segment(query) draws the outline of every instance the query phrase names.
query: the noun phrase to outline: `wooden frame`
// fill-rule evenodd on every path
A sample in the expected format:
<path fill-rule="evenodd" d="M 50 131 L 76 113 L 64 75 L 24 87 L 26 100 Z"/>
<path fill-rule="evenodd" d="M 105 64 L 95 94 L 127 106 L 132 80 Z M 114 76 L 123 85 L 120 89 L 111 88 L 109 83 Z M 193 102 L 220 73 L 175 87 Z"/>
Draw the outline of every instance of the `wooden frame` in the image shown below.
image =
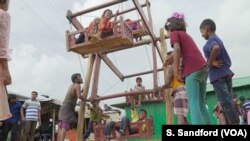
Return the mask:
<path fill-rule="evenodd" d="M 74 32 L 72 32 L 66 31 L 66 37 L 67 49 L 68 51 L 72 51 L 79 54 L 84 55 L 92 54 L 97 53 L 107 53 L 113 50 L 122 49 L 126 49 L 133 45 L 133 34 L 131 29 L 127 23 L 124 20 L 122 16 L 120 16 L 120 19 L 113 22 L 114 25 L 113 30 L 113 34 L 109 36 L 105 37 L 101 40 L 100 40 L 93 42 L 89 41 L 89 34 L 86 30 L 82 30 Z M 85 40 L 83 43 L 75 44 L 75 36 L 79 34 L 81 33 L 85 35 Z"/>
<path fill-rule="evenodd" d="M 114 26 L 113 30 L 113 34 L 107 37 L 102 40 L 95 42 L 89 42 L 89 35 L 79 22 L 76 17 L 81 15 L 117 4 L 127 1 L 128 0 L 115 0 L 99 5 L 74 13 L 68 10 L 67 16 L 68 20 L 73 24 L 77 31 L 73 32 L 66 31 L 66 43 L 67 51 L 71 51 L 76 53 L 82 55 L 83 58 L 93 58 L 93 55 L 98 56 L 103 60 L 120 79 L 122 81 L 127 78 L 141 75 L 151 73 L 153 74 L 153 89 L 140 92 L 135 92 L 121 93 L 99 97 L 96 97 L 98 90 L 98 82 L 100 67 L 100 61 L 95 62 L 94 72 L 92 72 L 93 63 L 92 61 L 92 66 L 87 68 L 92 70 L 86 75 L 87 84 L 84 88 L 84 97 L 88 97 L 88 92 L 90 80 L 92 74 L 93 73 L 95 79 L 92 85 L 92 90 L 94 90 L 90 95 L 96 100 L 102 100 L 131 95 L 139 95 L 149 93 L 156 93 L 158 86 L 158 76 L 157 72 L 159 71 L 157 65 L 157 58 L 156 49 L 162 61 L 163 61 L 163 57 L 159 50 L 157 43 L 160 39 L 156 37 L 153 31 L 152 21 L 149 1 L 147 0 L 145 4 L 140 5 L 138 0 L 132 0 L 135 7 L 116 13 L 113 17 L 119 15 L 127 13 L 136 10 L 139 14 L 141 19 L 137 21 L 141 26 L 142 28 L 138 30 L 133 31 L 129 25 L 125 22 L 122 16 L 117 20 L 113 22 Z M 139 46 L 149 44 L 150 44 L 152 49 L 153 70 L 124 76 L 123 75 L 107 56 L 103 56 L 109 53 L 114 52 Z M 77 136 L 77 141 L 82 140 L 82 130 L 84 115 L 84 109 L 85 103 L 83 102 L 80 109 L 82 117 L 78 119 L 78 123 Z M 77 44 L 75 44 L 75 36 L 81 33 L 85 35 L 85 42 Z M 163 96 L 159 96 L 155 99 L 151 99 L 143 102 L 163 101 L 166 98 Z M 139 38 L 146 35 L 149 35 L 149 39 L 134 42 L 134 38 Z M 143 7 L 147 7 L 147 16 L 142 9 Z M 164 36 L 165 40 L 168 37 Z"/>

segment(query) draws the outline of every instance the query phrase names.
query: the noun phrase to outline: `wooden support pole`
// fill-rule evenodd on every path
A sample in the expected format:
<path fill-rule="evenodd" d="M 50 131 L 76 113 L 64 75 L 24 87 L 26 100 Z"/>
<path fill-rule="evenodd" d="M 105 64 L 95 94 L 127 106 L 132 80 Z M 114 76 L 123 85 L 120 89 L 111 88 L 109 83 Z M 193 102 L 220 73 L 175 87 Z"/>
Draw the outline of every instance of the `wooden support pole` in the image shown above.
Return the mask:
<path fill-rule="evenodd" d="M 91 97 L 95 97 L 97 96 L 99 80 L 100 69 L 101 63 L 101 59 L 98 55 L 94 56 L 96 57 L 95 60 L 94 68 L 93 77 L 92 88 L 91 93 L 92 91 L 91 96 Z"/>
<path fill-rule="evenodd" d="M 88 95 L 88 93 L 89 87 L 92 73 L 94 61 L 95 60 L 95 56 L 92 54 L 91 54 L 88 59 L 87 69 L 84 84 L 83 91 L 83 95 L 86 99 Z M 83 131 L 85 115 L 85 111 L 86 103 L 83 101 L 81 101 L 80 105 L 80 109 L 78 115 L 77 133 L 77 141 L 82 141 L 83 139 Z"/>
<path fill-rule="evenodd" d="M 67 12 L 66 18 L 67 16 L 67 18 L 74 26 L 77 30 L 83 30 L 84 29 L 82 25 L 77 19 L 76 17 L 72 17 L 72 13 L 69 9 Z"/>
<path fill-rule="evenodd" d="M 153 64 L 153 80 L 154 88 L 156 89 L 158 86 L 158 80 L 157 65 L 156 50 L 156 48 L 152 42 L 151 44 L 152 48 L 152 52 Z"/>
<path fill-rule="evenodd" d="M 148 1 L 147 2 L 147 10 L 149 10 L 148 13 L 149 19 L 148 21 L 142 9 L 139 4 L 138 0 L 133 0 L 133 2 L 137 9 L 139 13 L 142 18 L 142 20 L 144 23 L 144 24 L 148 31 L 150 36 L 151 36 L 152 55 L 153 61 L 153 82 L 154 88 L 157 88 L 158 86 L 158 81 L 157 66 L 156 49 L 157 45 L 156 44 L 156 38 L 153 32 L 152 20 L 151 15 L 149 12 L 150 12 L 150 7 L 149 9 L 150 5 Z"/>
<path fill-rule="evenodd" d="M 52 141 L 55 141 L 55 121 L 56 123 L 55 118 L 56 113 L 56 109 L 54 106 L 53 111 L 52 124 L 53 124 L 52 127 Z"/>
<path fill-rule="evenodd" d="M 152 31 L 153 31 L 153 25 L 152 20 L 153 22 L 151 14 L 150 4 L 148 0 L 146 0 L 147 8 L 147 12 L 149 20 L 149 25 Z M 163 62 L 163 58 L 160 52 L 160 50 L 158 46 L 157 45 L 156 40 L 154 40 L 154 44 L 161 59 Z"/>
<path fill-rule="evenodd" d="M 165 96 L 166 100 L 165 98 L 166 108 L 166 123 L 169 124 L 173 124 L 173 114 L 172 99 L 171 94 L 172 90 L 169 88 L 170 89 L 165 89 L 164 94 L 165 92 Z M 160 30 L 161 49 L 161 53 L 165 62 L 166 58 L 167 60 L 167 47 L 165 39 L 164 29 L 162 27 Z M 164 77 L 165 83 L 167 78 L 168 72 L 168 67 L 164 66 L 163 68 L 164 72 Z"/>

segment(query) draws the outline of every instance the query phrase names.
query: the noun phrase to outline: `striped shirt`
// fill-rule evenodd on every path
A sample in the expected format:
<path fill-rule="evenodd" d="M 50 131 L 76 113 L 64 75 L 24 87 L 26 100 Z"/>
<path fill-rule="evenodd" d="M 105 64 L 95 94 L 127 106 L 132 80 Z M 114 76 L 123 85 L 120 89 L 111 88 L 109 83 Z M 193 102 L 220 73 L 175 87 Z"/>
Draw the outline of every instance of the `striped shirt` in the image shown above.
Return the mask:
<path fill-rule="evenodd" d="M 7 123 L 16 124 L 19 120 L 20 122 L 21 117 L 20 116 L 20 110 L 22 106 L 22 104 L 18 101 L 14 103 L 10 103 L 9 105 L 10 111 L 12 115 L 12 117 L 4 121 Z"/>
<path fill-rule="evenodd" d="M 245 100 L 243 104 L 242 105 L 243 108 L 249 110 L 250 110 L 250 100 Z"/>
<path fill-rule="evenodd" d="M 24 108 L 26 108 L 26 113 L 25 117 L 27 121 L 38 121 L 38 114 L 41 109 L 41 107 L 40 102 L 36 100 L 34 101 L 33 102 L 30 98 L 30 100 L 26 100 L 23 105 Z"/>

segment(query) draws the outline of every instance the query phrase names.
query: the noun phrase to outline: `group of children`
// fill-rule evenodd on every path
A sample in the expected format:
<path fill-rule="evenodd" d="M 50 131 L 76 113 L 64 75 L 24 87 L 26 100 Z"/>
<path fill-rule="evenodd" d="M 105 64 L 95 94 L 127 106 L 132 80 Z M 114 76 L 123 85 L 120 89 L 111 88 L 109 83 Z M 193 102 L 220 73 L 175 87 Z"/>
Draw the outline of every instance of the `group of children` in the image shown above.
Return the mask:
<path fill-rule="evenodd" d="M 204 59 L 202 54 L 193 39 L 186 31 L 186 25 L 183 14 L 175 12 L 167 21 L 165 25 L 165 28 L 170 38 L 170 43 L 173 51 L 164 62 L 164 65 L 169 65 L 169 70 L 168 81 L 161 89 L 172 87 L 173 89 L 174 107 L 174 111 L 178 118 L 178 124 L 188 124 L 186 117 L 189 108 L 191 119 L 191 124 L 211 124 L 211 118 L 207 109 L 206 94 L 206 88 L 208 76 L 213 87 L 217 95 L 219 101 L 225 113 L 227 124 L 239 124 L 239 117 L 236 112 L 233 103 L 232 78 L 234 74 L 231 70 L 231 61 L 222 41 L 215 33 L 216 29 L 216 25 L 214 21 L 210 19 L 203 20 L 200 25 L 200 31 L 203 38 L 207 41 L 203 48 L 203 52 L 206 59 Z M 102 32 L 103 31 L 112 28 L 110 20 L 112 13 L 110 10 L 105 10 L 101 19 L 95 19 L 93 23 L 91 23 L 89 27 L 90 37 L 99 38 Z M 141 85 L 142 78 L 136 79 L 137 85 L 132 91 L 145 90 L 145 87 Z M 141 105 L 141 99 L 145 96 L 140 95 L 133 97 L 133 102 L 136 101 Z M 98 24 L 98 31 L 97 29 L 96 24 Z M 150 99 L 150 95 L 146 96 Z"/>
<path fill-rule="evenodd" d="M 231 61 L 222 41 L 215 33 L 216 29 L 216 25 L 214 21 L 210 19 L 203 20 L 200 26 L 200 31 L 203 38 L 207 41 L 203 48 L 204 55 L 207 60 L 204 59 L 201 52 L 192 38 L 186 31 L 186 25 L 183 14 L 175 12 L 167 21 L 165 25 L 165 28 L 170 38 L 170 43 L 173 51 L 165 61 L 163 65 L 169 65 L 169 82 L 162 87 L 164 88 L 173 87 L 174 105 L 174 110 L 175 114 L 180 115 L 179 124 L 187 124 L 186 115 L 189 107 L 191 118 L 191 124 L 211 124 L 211 118 L 208 112 L 206 98 L 206 91 L 207 79 L 209 75 L 210 82 L 213 86 L 215 91 L 225 113 L 225 116 L 227 120 L 227 124 L 235 124 L 239 123 L 239 118 L 233 105 L 232 92 L 232 78 L 234 74 L 230 69 L 231 65 Z M 106 30 L 110 30 L 112 27 L 110 20 L 112 16 L 112 10 L 105 10 L 101 19 L 95 19 L 90 25 L 88 29 L 91 38 L 97 38 L 101 37 L 102 32 Z M 132 91 L 144 90 L 146 88 L 141 85 L 141 77 L 137 81 L 138 85 Z M 139 106 L 141 103 L 142 96 L 140 95 L 134 97 L 134 101 L 138 101 Z M 187 100 L 189 105 L 187 107 Z M 150 95 L 148 97 L 150 100 Z"/>
<path fill-rule="evenodd" d="M 207 41 L 203 48 L 204 54 L 207 60 L 204 59 L 196 44 L 193 40 L 191 36 L 186 32 L 186 24 L 184 19 L 184 15 L 176 12 L 171 17 L 167 19 L 165 26 L 166 31 L 167 31 L 170 38 L 171 47 L 173 48 L 173 53 L 169 56 L 173 58 L 173 73 L 176 80 L 185 84 L 191 119 L 191 124 L 211 124 L 211 118 L 208 112 L 206 99 L 206 85 L 208 74 L 209 76 L 210 82 L 213 86 L 218 98 L 225 113 L 227 124 L 239 124 L 239 118 L 237 114 L 233 105 L 232 90 L 232 78 L 234 74 L 230 69 L 231 65 L 231 61 L 229 56 L 221 40 L 215 33 L 216 29 L 216 25 L 214 21 L 210 19 L 206 19 L 202 21 L 200 27 L 200 31 L 202 36 Z M 179 69 L 181 64 L 183 69 Z M 183 59 L 182 63 L 179 62 Z"/>
<path fill-rule="evenodd" d="M 113 13 L 110 9 L 106 9 L 103 13 L 101 17 L 102 18 L 97 17 L 91 22 L 90 23 L 88 27 L 86 28 L 86 32 L 87 32 L 89 36 L 88 40 L 94 42 L 97 40 L 102 40 L 102 38 L 113 34 L 113 29 L 114 25 L 111 19 L 113 15 Z M 142 27 L 140 25 L 138 22 L 133 21 L 129 19 L 126 19 L 125 22 L 126 23 L 130 26 L 132 30 L 136 30 Z M 80 33 L 79 37 L 76 40 L 75 44 L 81 43 L 85 41 L 85 35 L 84 33 Z M 136 36 L 136 41 L 138 41 L 138 36 L 140 35 L 134 35 Z M 118 32 L 120 32 L 119 29 L 118 27 Z M 140 39 L 141 41 L 141 37 L 139 37 Z M 113 19 L 116 20 L 116 19 L 117 18 Z"/>
<path fill-rule="evenodd" d="M 233 97 L 233 102 L 235 110 L 240 119 L 239 122 L 240 125 L 250 125 L 250 98 L 246 99 L 244 96 L 240 96 L 238 100 L 238 98 L 235 94 Z M 227 123 L 227 119 L 226 119 L 224 110 L 221 105 L 220 101 L 219 100 L 214 108 L 214 115 L 217 119 L 217 120 L 220 125 L 226 125 Z"/>

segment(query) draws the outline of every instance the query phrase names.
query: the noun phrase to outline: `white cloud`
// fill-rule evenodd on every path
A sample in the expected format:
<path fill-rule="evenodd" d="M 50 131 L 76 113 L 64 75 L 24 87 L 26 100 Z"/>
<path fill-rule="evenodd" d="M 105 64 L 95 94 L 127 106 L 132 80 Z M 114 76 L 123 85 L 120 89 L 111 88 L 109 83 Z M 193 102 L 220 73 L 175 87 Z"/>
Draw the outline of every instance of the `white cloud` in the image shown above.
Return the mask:
<path fill-rule="evenodd" d="M 219 13 L 217 19 L 217 33 L 221 38 L 224 42 L 225 46 L 227 49 L 232 60 L 232 69 L 235 73 L 235 77 L 240 77 L 249 76 L 249 66 L 245 64 L 243 60 L 250 60 L 250 56 L 248 54 L 250 51 L 249 45 L 250 29 L 249 24 L 250 26 L 250 19 L 248 18 L 250 14 L 250 9 L 248 5 L 250 5 L 250 1 L 246 0 L 242 0 L 241 2 L 236 3 L 230 0 L 226 0 L 219 8 Z"/>
<path fill-rule="evenodd" d="M 14 51 L 12 57 L 14 58 L 9 62 L 10 66 L 10 70 L 12 77 L 13 81 L 9 88 L 20 92 L 29 93 L 34 90 L 38 91 L 40 95 L 41 94 L 45 94 L 55 98 L 63 99 L 65 95 L 71 80 L 70 78 L 73 73 L 77 72 L 81 72 L 79 64 L 77 59 L 75 55 L 69 58 L 66 58 L 59 54 L 55 54 L 49 57 L 47 54 L 39 54 L 39 49 L 34 46 L 30 44 L 23 44 Z M 74 60 L 75 63 L 71 62 Z"/>

